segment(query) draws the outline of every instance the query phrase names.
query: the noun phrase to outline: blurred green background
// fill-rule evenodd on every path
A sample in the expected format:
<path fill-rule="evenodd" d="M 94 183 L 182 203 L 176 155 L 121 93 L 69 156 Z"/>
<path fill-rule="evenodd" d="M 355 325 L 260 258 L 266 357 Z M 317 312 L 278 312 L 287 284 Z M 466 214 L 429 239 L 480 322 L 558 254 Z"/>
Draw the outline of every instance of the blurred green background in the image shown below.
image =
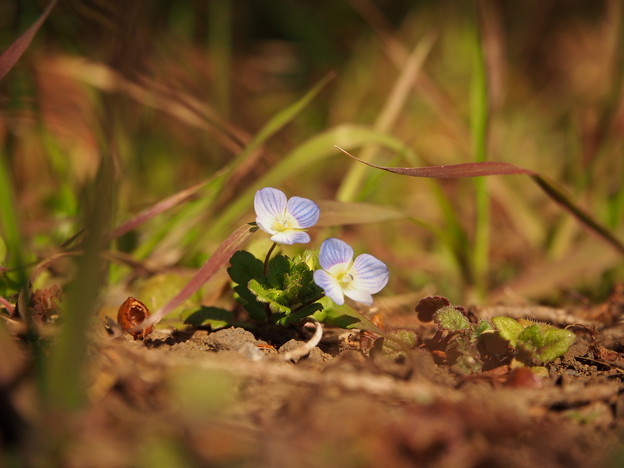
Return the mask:
<path fill-rule="evenodd" d="M 566 188 L 576 202 L 622 239 L 624 157 L 622 152 L 622 6 L 616 1 L 567 1 L 481 2 L 368 0 L 324 1 L 140 1 L 61 0 L 22 59 L 0 84 L 0 145 L 14 205 L 17 234 L 3 233 L 9 246 L 6 266 L 28 263 L 44 260 L 81 229 L 101 231 L 117 226 L 169 196 L 207 180 L 194 197 L 137 226 L 112 243 L 95 246 L 106 251 L 107 270 L 92 291 L 118 286 L 132 291 L 134 281 L 178 267 L 197 268 L 231 230 L 253 219 L 251 199 L 255 190 L 268 184 L 314 200 L 373 203 L 387 207 L 391 221 L 380 222 L 361 208 L 345 205 L 346 212 L 362 213 L 362 224 L 315 230 L 313 244 L 331 233 L 384 260 L 392 271 L 387 295 L 424 291 L 444 294 L 456 301 L 559 301 L 566 290 L 580 290 L 590 298 L 602 298 L 622 275 L 621 256 L 544 195 L 528 177 L 516 176 L 440 181 L 401 177 L 358 165 L 335 149 L 334 144 L 377 164 L 401 166 L 438 165 L 485 160 L 509 162 L 547 175 Z M 7 46 L 38 17 L 46 3 L 20 0 L 0 3 L 0 45 Z M 46 272 L 63 283 L 72 273 L 54 265 Z M 11 284 L 0 293 L 11 297 Z"/>

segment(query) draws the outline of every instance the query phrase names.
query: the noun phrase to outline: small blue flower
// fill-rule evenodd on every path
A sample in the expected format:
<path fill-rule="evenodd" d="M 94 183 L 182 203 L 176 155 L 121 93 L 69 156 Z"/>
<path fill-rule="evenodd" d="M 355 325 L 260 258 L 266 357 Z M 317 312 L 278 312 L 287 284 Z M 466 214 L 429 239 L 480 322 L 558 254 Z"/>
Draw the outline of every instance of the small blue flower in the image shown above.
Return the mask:
<path fill-rule="evenodd" d="M 335 238 L 329 238 L 322 243 L 319 254 L 319 262 L 322 269 L 314 271 L 314 282 L 325 291 L 326 296 L 330 297 L 336 304 L 340 305 L 344 304 L 344 296 L 367 305 L 372 305 L 373 301 L 372 295 L 382 290 L 388 282 L 389 272 L 385 264 L 370 254 L 362 254 L 353 259 L 354 253 L 352 248 L 344 242 Z"/>
<path fill-rule="evenodd" d="M 261 229 L 271 235 L 271 240 L 280 244 L 306 243 L 310 241 L 310 237 L 304 230 L 316 224 L 319 218 L 320 210 L 317 204 L 307 198 L 293 197 L 287 200 L 286 195 L 278 189 L 267 187 L 256 192 L 254 200 L 254 206 L 256 214 L 256 223 Z"/>

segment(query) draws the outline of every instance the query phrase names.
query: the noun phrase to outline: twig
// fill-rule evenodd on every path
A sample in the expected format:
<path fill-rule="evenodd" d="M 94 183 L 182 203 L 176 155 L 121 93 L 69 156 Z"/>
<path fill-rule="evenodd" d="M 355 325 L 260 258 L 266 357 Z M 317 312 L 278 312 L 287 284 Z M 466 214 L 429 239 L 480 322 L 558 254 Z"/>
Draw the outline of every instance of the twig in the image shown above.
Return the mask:
<path fill-rule="evenodd" d="M 295 349 L 281 355 L 280 354 L 280 359 L 286 361 L 293 361 L 295 362 L 304 357 L 308 355 L 320 342 L 322 338 L 323 334 L 323 327 L 321 323 L 315 320 L 310 320 L 316 328 L 314 333 L 310 340 L 303 345 Z"/>

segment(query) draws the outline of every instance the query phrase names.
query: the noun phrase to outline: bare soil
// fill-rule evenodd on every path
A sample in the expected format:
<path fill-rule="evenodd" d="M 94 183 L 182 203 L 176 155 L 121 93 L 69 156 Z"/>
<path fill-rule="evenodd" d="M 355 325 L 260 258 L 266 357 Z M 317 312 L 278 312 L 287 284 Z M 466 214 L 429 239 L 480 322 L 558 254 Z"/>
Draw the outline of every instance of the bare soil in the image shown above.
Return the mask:
<path fill-rule="evenodd" d="M 430 351 L 418 346 L 394 361 L 370 352 L 370 337 L 356 331 L 326 330 L 324 341 L 307 356 L 295 363 L 282 360 L 283 353 L 303 344 L 307 336 L 296 330 L 261 330 L 255 334 L 239 328 L 168 333 L 159 330 L 143 341 L 135 341 L 128 335 L 109 336 L 102 325 L 91 346 L 87 383 L 89 404 L 70 421 L 47 417 L 54 430 L 32 434 L 34 444 L 49 444 L 66 467 L 193 466 L 280 467 L 538 467 L 542 468 L 620 466 L 624 463 L 620 440 L 624 419 L 624 346 L 624 329 L 618 320 L 624 310 L 621 294 L 616 294 L 601 306 L 558 309 L 526 307 L 505 308 L 509 314 L 542 319 L 560 317 L 559 326 L 569 326 L 578 337 L 566 355 L 547 365 L 549 376 L 538 378 L 532 373 L 503 366 L 468 376 L 435 361 Z M 433 333 L 431 325 L 420 322 L 413 311 L 383 311 L 385 328 L 411 328 L 424 337 Z M 17 405 L 30 384 L 25 381 L 11 389 L 10 399 Z M 500 315 L 501 310 L 474 309 L 476 316 Z"/>

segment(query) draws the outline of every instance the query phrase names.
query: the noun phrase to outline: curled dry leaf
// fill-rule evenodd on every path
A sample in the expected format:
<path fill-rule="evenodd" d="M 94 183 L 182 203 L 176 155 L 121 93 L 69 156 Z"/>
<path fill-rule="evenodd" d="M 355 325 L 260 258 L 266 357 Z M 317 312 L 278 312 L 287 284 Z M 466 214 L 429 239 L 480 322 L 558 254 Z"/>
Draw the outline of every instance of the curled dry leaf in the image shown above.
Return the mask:
<path fill-rule="evenodd" d="M 142 340 L 152 333 L 153 329 L 153 324 L 143 329 L 136 330 L 136 328 L 151 315 L 148 309 L 143 303 L 132 297 L 130 297 L 120 306 L 117 317 L 117 321 L 124 331 L 132 335 L 135 340 Z"/>

